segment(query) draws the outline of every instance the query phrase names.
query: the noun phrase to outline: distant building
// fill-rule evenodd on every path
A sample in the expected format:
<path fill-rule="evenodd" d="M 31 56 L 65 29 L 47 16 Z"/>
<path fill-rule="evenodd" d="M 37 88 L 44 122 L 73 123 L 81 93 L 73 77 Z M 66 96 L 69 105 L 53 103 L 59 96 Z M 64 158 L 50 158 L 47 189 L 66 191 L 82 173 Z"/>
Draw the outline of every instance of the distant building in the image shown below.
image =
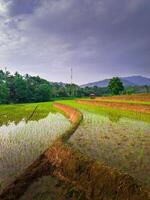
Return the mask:
<path fill-rule="evenodd" d="M 91 95 L 90 93 L 90 98 L 93 99 L 97 98 L 96 97 L 96 96 L 93 92 Z"/>

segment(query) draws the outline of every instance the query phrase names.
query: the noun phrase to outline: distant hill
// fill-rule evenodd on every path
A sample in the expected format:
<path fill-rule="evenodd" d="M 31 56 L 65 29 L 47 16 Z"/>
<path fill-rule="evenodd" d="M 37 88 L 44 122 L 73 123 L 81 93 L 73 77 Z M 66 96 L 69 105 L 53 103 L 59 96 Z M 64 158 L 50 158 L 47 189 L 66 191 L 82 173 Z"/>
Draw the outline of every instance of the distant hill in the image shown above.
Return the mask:
<path fill-rule="evenodd" d="M 120 77 L 120 78 L 122 81 L 125 87 L 126 86 L 137 86 L 150 85 L 150 78 L 148 78 L 141 76 L 130 76 L 128 77 Z M 95 86 L 100 87 L 107 87 L 110 80 L 111 79 L 103 79 L 105 80 L 89 83 L 88 83 L 80 86 L 83 87 L 87 87 L 85 86 L 91 87 Z"/>

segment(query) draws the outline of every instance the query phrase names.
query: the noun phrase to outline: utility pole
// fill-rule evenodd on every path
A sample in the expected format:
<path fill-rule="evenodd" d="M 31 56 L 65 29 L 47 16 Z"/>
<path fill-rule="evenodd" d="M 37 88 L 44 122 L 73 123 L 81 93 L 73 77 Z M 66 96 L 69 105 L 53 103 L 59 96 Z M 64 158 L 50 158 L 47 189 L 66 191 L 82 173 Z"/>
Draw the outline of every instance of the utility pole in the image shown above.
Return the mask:
<path fill-rule="evenodd" d="M 7 67 L 5 67 L 5 74 L 7 71 Z"/>
<path fill-rule="evenodd" d="M 74 93 L 73 90 L 73 70 L 71 66 L 71 85 L 70 89 L 71 87 L 70 96 L 71 96 L 75 95 L 72 93 Z"/>

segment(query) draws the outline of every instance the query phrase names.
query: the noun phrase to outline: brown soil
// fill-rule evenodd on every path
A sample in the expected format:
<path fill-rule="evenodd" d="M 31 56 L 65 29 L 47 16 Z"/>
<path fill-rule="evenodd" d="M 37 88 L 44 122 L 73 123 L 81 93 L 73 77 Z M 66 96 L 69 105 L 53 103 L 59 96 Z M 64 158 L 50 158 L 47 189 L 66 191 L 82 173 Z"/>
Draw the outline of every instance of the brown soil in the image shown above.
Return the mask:
<path fill-rule="evenodd" d="M 135 101 L 142 101 L 140 102 L 145 101 L 150 102 L 150 94 L 134 94 L 132 95 L 123 95 L 119 96 L 105 97 L 97 97 L 96 100 L 120 100 Z"/>
<path fill-rule="evenodd" d="M 64 105 L 59 103 L 55 103 L 54 106 L 59 109 L 63 111 L 66 116 L 68 117 L 71 122 L 71 123 L 75 124 L 78 120 L 80 114 L 79 111 L 78 111 L 75 109 L 69 106 Z"/>
<path fill-rule="evenodd" d="M 40 156 L 27 170 L 3 191 L 2 195 L 0 195 L 0 199 L 5 200 L 16 200 L 20 198 L 31 184 L 40 177 L 48 175 L 56 176 L 67 185 L 71 185 L 71 187 L 75 186 L 74 187 L 76 191 L 82 191 L 83 196 L 78 197 L 78 199 L 97 200 L 150 200 L 150 193 L 140 185 L 137 184 L 134 179 L 126 174 L 122 174 L 117 170 L 104 165 L 103 163 L 100 163 L 90 159 L 82 154 L 74 151 L 69 145 L 64 143 L 64 136 L 55 141 L 53 145 Z M 68 138 L 78 126 L 82 118 L 81 114 L 77 111 L 70 107 L 63 105 L 59 104 L 55 104 L 56 107 L 64 111 L 68 116 L 73 123 L 73 129 L 66 133 L 65 141 L 68 135 Z M 68 198 L 73 200 L 76 198 L 72 197 Z"/>
<path fill-rule="evenodd" d="M 58 178 L 50 176 L 44 176 L 40 178 L 39 177 L 38 181 L 34 182 L 28 189 L 25 193 L 20 199 L 21 200 L 71 200 L 69 199 L 78 200 L 82 198 L 80 197 L 84 198 L 84 193 L 79 191 L 74 187 L 71 185 L 64 183 L 64 181 L 62 181 L 58 180 Z"/>
<path fill-rule="evenodd" d="M 133 111 L 138 112 L 150 114 L 150 105 L 149 105 L 133 104 L 121 102 L 108 102 L 97 100 L 76 100 L 78 103 L 83 104 L 89 104 L 98 106 L 109 107 L 116 109 L 125 110 Z"/>

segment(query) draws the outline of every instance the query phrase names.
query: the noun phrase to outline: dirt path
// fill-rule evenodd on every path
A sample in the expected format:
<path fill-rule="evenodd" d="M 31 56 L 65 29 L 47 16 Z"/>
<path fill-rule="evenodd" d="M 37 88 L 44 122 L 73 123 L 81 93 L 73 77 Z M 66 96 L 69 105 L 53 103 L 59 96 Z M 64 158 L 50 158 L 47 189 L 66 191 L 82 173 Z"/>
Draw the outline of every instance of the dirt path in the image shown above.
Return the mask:
<path fill-rule="evenodd" d="M 95 99 L 100 100 L 119 100 L 132 101 L 136 101 L 137 103 L 137 101 L 141 102 L 139 101 L 143 102 L 147 101 L 145 102 L 150 102 L 150 93 L 148 94 L 140 94 L 126 95 L 120 95 L 108 97 L 98 97 Z"/>
<path fill-rule="evenodd" d="M 112 102 L 108 102 L 97 100 L 76 100 L 77 103 L 83 104 L 87 104 L 99 106 L 114 108 L 114 109 L 127 110 L 131 111 L 144 113 L 149 114 L 150 114 L 150 105 L 133 104 L 128 103 Z"/>

